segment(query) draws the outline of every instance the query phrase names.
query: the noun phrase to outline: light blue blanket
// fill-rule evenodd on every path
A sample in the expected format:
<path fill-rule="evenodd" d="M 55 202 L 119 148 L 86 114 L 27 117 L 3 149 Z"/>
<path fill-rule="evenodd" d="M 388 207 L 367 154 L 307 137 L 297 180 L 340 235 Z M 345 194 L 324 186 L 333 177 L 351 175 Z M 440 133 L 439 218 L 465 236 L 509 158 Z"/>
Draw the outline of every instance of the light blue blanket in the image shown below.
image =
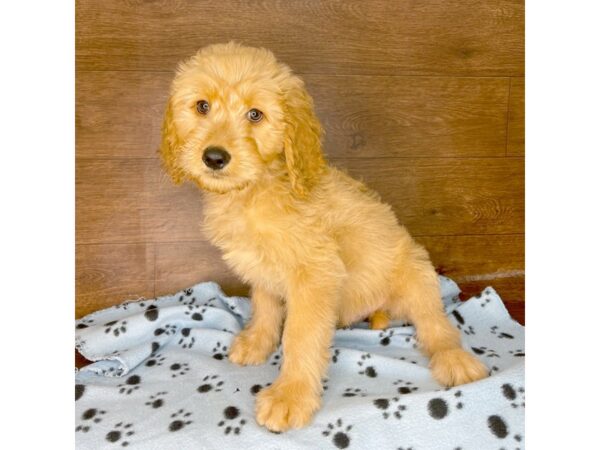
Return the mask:
<path fill-rule="evenodd" d="M 453 281 L 440 276 L 444 300 L 449 318 L 461 331 L 464 345 L 487 365 L 492 375 L 487 379 L 450 389 L 443 389 L 432 379 L 426 358 L 417 351 L 413 326 L 396 322 L 385 331 L 368 330 L 366 322 L 337 331 L 321 409 L 308 428 L 275 434 L 257 425 L 254 418 L 255 394 L 277 377 L 282 354 L 278 351 L 262 366 L 240 367 L 228 362 L 227 355 L 233 336 L 240 331 L 250 312 L 250 302 L 244 298 L 225 296 L 216 283 L 202 283 L 171 296 L 125 303 L 87 316 L 76 322 L 76 346 L 85 357 L 96 362 L 76 372 L 76 441 L 78 449 L 89 449 L 127 447 L 150 449 L 378 449 L 449 449 L 475 450 L 524 448 L 524 328 L 511 319 L 497 293 L 491 287 L 466 302 L 457 302 L 459 290 Z"/>

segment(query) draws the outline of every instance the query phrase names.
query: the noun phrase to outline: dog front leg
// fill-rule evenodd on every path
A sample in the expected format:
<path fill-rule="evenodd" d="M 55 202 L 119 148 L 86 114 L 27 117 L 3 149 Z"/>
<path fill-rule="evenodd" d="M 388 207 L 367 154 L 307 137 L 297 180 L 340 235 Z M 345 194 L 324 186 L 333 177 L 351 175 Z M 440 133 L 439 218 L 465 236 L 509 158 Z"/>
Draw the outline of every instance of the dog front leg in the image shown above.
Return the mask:
<path fill-rule="evenodd" d="M 229 354 L 229 359 L 236 364 L 245 365 L 255 365 L 264 363 L 268 357 L 278 346 L 281 334 L 281 327 L 283 319 L 284 309 L 282 299 L 259 287 L 254 287 L 252 291 L 252 316 L 250 321 L 244 329 L 234 339 Z"/>
<path fill-rule="evenodd" d="M 299 428 L 308 424 L 320 405 L 322 389 L 322 379 L 326 373 L 329 357 L 329 349 L 335 330 L 338 296 L 338 287 L 333 283 L 327 283 L 315 276 L 291 287 L 287 301 L 287 312 L 283 334 L 283 361 L 279 377 L 271 386 L 261 391 L 257 396 L 256 413 L 257 422 L 273 431 L 284 431 L 290 428 Z"/>

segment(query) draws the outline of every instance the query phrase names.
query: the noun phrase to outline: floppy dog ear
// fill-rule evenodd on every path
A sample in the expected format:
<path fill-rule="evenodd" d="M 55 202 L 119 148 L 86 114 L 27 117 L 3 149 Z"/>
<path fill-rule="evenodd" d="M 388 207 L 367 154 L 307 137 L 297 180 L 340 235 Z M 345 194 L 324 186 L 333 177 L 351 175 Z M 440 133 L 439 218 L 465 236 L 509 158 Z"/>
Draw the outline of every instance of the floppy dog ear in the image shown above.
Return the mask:
<path fill-rule="evenodd" d="M 284 141 L 284 156 L 293 192 L 302 197 L 306 196 L 319 177 L 326 164 L 321 149 L 321 143 L 322 127 L 314 112 L 312 99 L 306 91 L 303 83 L 298 77 L 293 77 L 289 87 L 285 93 L 285 119 L 286 125 Z"/>
<path fill-rule="evenodd" d="M 162 160 L 163 166 L 166 171 L 171 177 L 175 184 L 181 184 L 184 179 L 184 173 L 178 166 L 176 163 L 176 150 L 179 144 L 174 122 L 173 119 L 173 111 L 171 98 L 169 99 L 163 120 L 162 129 L 161 142 L 159 152 Z"/>

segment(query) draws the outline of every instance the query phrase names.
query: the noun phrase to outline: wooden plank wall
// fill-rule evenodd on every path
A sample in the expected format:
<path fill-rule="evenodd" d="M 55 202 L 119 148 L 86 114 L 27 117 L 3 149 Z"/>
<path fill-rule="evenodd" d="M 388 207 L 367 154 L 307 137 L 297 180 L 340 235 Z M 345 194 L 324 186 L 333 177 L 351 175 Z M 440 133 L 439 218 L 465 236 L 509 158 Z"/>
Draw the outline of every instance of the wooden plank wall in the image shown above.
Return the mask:
<path fill-rule="evenodd" d="M 202 240 L 198 231 L 203 209 L 194 186 L 173 187 L 161 170 L 157 155 L 162 114 L 176 64 L 207 44 L 234 39 L 249 45 L 267 47 L 304 77 L 326 131 L 325 151 L 333 165 L 345 168 L 381 193 L 415 237 L 427 246 L 439 271 L 456 279 L 468 296 L 488 285 L 496 287 L 517 319 L 524 321 L 524 0 L 417 0 L 253 1 L 237 0 L 207 1 L 77 0 L 76 5 L 76 313 L 77 317 L 127 299 L 167 294 L 202 280 L 216 280 L 230 294 L 243 294 L 247 290 L 226 270 L 216 250 Z"/>

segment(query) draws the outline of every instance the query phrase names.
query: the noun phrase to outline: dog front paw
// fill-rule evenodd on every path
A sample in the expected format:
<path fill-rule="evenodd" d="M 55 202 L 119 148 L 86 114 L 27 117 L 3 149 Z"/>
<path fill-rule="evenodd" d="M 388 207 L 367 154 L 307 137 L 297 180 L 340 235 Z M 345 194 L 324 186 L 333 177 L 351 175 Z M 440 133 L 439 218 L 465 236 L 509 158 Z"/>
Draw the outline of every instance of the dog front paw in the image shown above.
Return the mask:
<path fill-rule="evenodd" d="M 313 415 L 318 409 L 320 405 L 320 397 L 317 392 L 307 384 L 302 382 L 288 383 L 275 382 L 273 385 L 260 391 L 257 396 L 256 409 L 256 418 L 257 422 L 272 431 L 278 432 L 285 431 L 291 428 L 300 428 L 306 426 L 311 420 Z"/>
<path fill-rule="evenodd" d="M 270 337 L 262 335 L 252 330 L 242 330 L 234 339 L 229 352 L 229 360 L 236 364 L 243 365 L 259 365 L 264 363 L 270 354 L 274 351 L 275 347 Z"/>
<path fill-rule="evenodd" d="M 437 352 L 431 357 L 430 366 L 434 379 L 443 385 L 448 387 L 455 386 L 472 382 L 482 379 L 488 376 L 488 369 L 475 357 L 461 348 L 456 348 Z"/>

